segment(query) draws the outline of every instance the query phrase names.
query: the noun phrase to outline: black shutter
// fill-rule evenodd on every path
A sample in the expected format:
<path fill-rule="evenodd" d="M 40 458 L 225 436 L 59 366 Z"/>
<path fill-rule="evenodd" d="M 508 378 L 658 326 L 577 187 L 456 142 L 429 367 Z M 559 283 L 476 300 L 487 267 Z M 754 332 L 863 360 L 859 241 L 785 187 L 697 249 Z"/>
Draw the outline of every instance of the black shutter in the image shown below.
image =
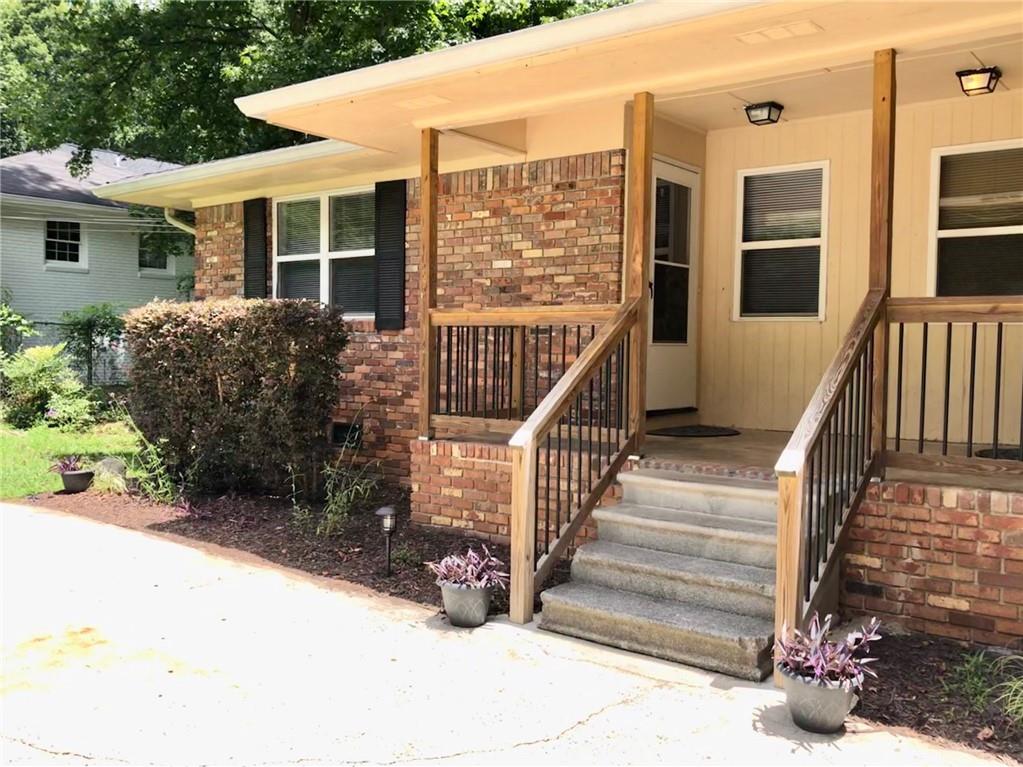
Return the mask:
<path fill-rule="evenodd" d="M 376 297 L 375 320 L 377 330 L 398 330 L 404 328 L 405 314 L 405 286 L 406 180 L 377 183 L 375 189 L 375 245 L 376 267 Z"/>
<path fill-rule="evenodd" d="M 243 271 L 244 287 L 244 298 L 265 298 L 267 294 L 267 222 L 266 217 L 267 201 L 264 197 L 244 201 L 244 267 Z"/>

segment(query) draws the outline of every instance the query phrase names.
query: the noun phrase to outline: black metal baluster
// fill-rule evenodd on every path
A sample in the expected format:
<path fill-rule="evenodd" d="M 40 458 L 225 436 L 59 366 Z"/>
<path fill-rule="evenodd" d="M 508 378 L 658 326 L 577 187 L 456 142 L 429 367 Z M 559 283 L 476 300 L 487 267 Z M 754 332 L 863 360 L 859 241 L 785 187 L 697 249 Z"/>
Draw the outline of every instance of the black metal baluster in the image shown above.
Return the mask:
<path fill-rule="evenodd" d="M 598 429 L 597 454 L 598 458 L 597 462 L 598 472 L 602 472 L 603 462 L 604 437 L 603 424 L 603 418 L 606 411 L 606 402 L 604 399 L 604 374 L 606 365 L 606 361 L 598 370 L 598 385 L 597 389 L 599 398 L 597 425 Z"/>
<path fill-rule="evenodd" d="M 927 360 L 929 323 L 923 322 L 923 330 L 921 352 L 921 373 L 920 396 L 919 428 L 918 441 L 918 453 L 923 453 L 926 407 Z"/>
<path fill-rule="evenodd" d="M 483 417 L 487 418 L 489 414 L 487 397 L 488 393 L 489 365 L 488 366 L 489 356 L 489 340 L 490 330 L 489 326 L 484 326 L 483 331 L 483 350 L 482 367 L 483 371 L 482 384 L 482 393 Z"/>
<path fill-rule="evenodd" d="M 546 482 L 545 501 L 545 537 L 545 553 L 549 552 L 550 511 L 550 490 L 551 468 L 550 464 L 551 452 L 551 435 L 549 430 L 546 437 L 546 451 L 545 478 Z"/>
<path fill-rule="evenodd" d="M 440 405 L 441 357 L 440 352 L 442 348 L 443 329 L 439 325 L 436 329 L 435 348 L 436 351 L 435 356 L 434 383 L 434 413 L 441 413 Z"/>
<path fill-rule="evenodd" d="M 819 577 L 818 565 L 822 555 L 822 543 L 824 539 L 821 533 L 824 527 L 823 522 L 824 510 L 826 502 L 826 481 L 828 461 L 827 452 L 828 441 L 827 436 L 828 425 L 826 421 L 819 440 L 818 448 L 819 454 L 819 466 L 817 484 L 817 499 L 814 511 L 816 519 L 815 533 L 816 537 L 815 541 L 816 547 L 814 574 L 814 581 Z"/>
<path fill-rule="evenodd" d="M 967 457 L 972 457 L 973 453 L 973 435 L 974 413 L 975 391 L 976 367 L 977 324 L 972 322 L 971 339 L 970 372 L 969 387 L 968 416 Z"/>
<path fill-rule="evenodd" d="M 561 527 L 561 490 L 562 486 L 561 481 L 561 469 L 563 453 L 562 446 L 562 424 L 564 416 L 557 420 L 555 427 L 557 430 L 557 454 L 556 477 L 556 506 L 555 523 L 556 529 L 560 531 Z"/>
<path fill-rule="evenodd" d="M 946 327 L 945 367 L 944 384 L 942 433 L 942 455 L 948 455 L 949 416 L 950 398 L 951 362 L 953 325 L 950 321 Z"/>
<path fill-rule="evenodd" d="M 872 332 L 868 340 L 865 362 L 867 383 L 866 388 L 865 427 L 864 450 L 864 467 L 866 472 L 866 464 L 870 462 L 873 448 L 872 441 L 874 431 L 873 414 L 874 379 L 876 374 L 874 362 L 874 342 L 875 336 Z M 886 449 L 886 444 L 881 444 L 881 451 Z"/>
<path fill-rule="evenodd" d="M 544 396 L 549 394 L 554 385 L 553 378 L 553 326 L 548 324 L 547 363 L 547 384 Z"/>
<path fill-rule="evenodd" d="M 1003 335 L 1003 323 L 998 321 L 996 336 L 996 349 L 993 416 L 993 458 L 998 459 L 1001 393 L 1002 359 Z"/>
<path fill-rule="evenodd" d="M 573 411 L 575 404 L 575 400 L 572 400 L 567 412 L 567 461 L 566 472 L 567 476 L 565 518 L 566 522 L 570 521 L 572 516 L 572 487 L 573 465 L 573 440 L 572 435 Z"/>
<path fill-rule="evenodd" d="M 452 411 L 452 394 L 451 390 L 452 382 L 452 341 L 453 327 L 447 326 L 446 353 L 446 378 L 445 395 L 446 413 L 450 415 Z"/>
<path fill-rule="evenodd" d="M 593 481 L 593 466 L 592 462 L 593 440 L 593 419 L 594 397 L 594 379 L 592 374 L 589 379 L 588 412 L 588 430 L 587 434 L 588 440 L 587 460 L 588 466 L 588 493 L 592 491 Z"/>
<path fill-rule="evenodd" d="M 577 459 L 578 463 L 577 482 L 577 503 L 576 507 L 577 511 L 581 507 L 582 499 L 582 431 L 583 427 L 582 410 L 582 389 L 576 396 L 577 408 L 576 412 L 577 422 L 577 436 L 578 442 Z"/>
<path fill-rule="evenodd" d="M 896 409 L 895 450 L 899 452 L 901 439 L 902 390 L 903 376 L 904 327 L 904 323 L 899 323 L 897 365 L 898 363 L 897 376 Z"/>
<path fill-rule="evenodd" d="M 539 400 L 539 379 L 540 358 L 539 354 L 540 350 L 540 326 L 535 327 L 535 336 L 534 341 L 535 345 L 534 352 L 534 388 L 533 392 L 534 400 L 534 410 Z M 525 399 L 524 394 L 522 399 Z"/>
<path fill-rule="evenodd" d="M 813 566 L 814 536 L 813 514 L 814 482 L 816 467 L 816 454 L 811 452 L 806 485 L 806 507 L 808 511 L 807 518 L 808 522 L 807 531 L 808 542 L 806 548 L 806 557 L 803 582 L 804 599 L 810 599 L 810 583 L 809 574 Z"/>

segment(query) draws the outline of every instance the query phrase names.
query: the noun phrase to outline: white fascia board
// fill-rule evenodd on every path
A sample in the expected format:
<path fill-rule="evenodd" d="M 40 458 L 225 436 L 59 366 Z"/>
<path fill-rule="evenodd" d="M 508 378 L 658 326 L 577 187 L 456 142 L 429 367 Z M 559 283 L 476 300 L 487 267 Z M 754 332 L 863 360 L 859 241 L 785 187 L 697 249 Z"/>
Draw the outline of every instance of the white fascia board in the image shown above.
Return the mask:
<path fill-rule="evenodd" d="M 298 162 L 341 155 L 364 150 L 362 146 L 334 140 L 324 140 L 309 144 L 271 150 L 228 158 L 145 175 L 135 178 L 108 183 L 92 190 L 97 197 L 116 200 L 121 196 L 179 185 L 199 182 L 235 173 L 255 170 Z"/>
<path fill-rule="evenodd" d="M 246 116 L 264 120 L 271 112 L 308 106 L 315 103 L 427 80 L 464 71 L 475 70 L 656 29 L 694 19 L 728 12 L 774 0 L 639 0 L 634 3 L 450 47 L 418 55 L 237 98 L 234 102 Z"/>
<path fill-rule="evenodd" d="M 32 208 L 56 212 L 63 211 L 70 213 L 87 213 L 92 215 L 122 218 L 126 215 L 126 208 L 122 206 L 114 207 L 98 203 L 86 203 L 31 196 L 2 193 L 0 197 L 0 211 L 7 206 Z"/>

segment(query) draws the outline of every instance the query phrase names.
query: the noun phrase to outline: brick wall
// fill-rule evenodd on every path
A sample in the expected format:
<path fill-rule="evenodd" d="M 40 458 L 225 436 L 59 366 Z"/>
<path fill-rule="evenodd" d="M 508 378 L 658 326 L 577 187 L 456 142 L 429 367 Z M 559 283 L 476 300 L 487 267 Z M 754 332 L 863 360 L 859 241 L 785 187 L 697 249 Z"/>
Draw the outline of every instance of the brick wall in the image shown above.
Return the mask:
<path fill-rule="evenodd" d="M 624 202 L 624 150 L 610 151 L 441 175 L 438 198 L 438 306 L 447 307 L 513 306 L 534 303 L 612 303 L 620 300 Z M 376 332 L 371 322 L 353 322 L 351 340 L 343 360 L 345 376 L 333 418 L 349 422 L 361 417 L 364 428 L 363 455 L 380 460 L 385 474 L 407 481 L 410 473 L 409 442 L 415 439 L 418 401 L 418 330 L 419 182 L 410 181 L 406 240 L 407 244 L 405 330 Z M 217 298 L 242 294 L 242 208 L 241 203 L 197 210 L 196 295 L 200 298 Z"/>
<path fill-rule="evenodd" d="M 891 482 L 870 485 L 866 499 L 851 524 L 849 547 L 844 559 L 842 600 L 852 610 L 890 616 L 912 630 L 986 644 L 1006 644 L 1023 637 L 1023 491 L 1014 493 Z"/>

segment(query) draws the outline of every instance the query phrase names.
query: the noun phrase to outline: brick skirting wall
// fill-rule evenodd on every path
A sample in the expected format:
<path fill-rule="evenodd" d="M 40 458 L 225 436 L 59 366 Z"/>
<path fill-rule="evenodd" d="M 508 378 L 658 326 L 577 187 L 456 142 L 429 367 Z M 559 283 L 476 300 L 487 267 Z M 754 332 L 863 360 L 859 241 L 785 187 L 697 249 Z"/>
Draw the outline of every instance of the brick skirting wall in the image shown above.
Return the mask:
<path fill-rule="evenodd" d="M 1023 635 L 1023 491 L 1011 493 L 888 481 L 870 486 L 865 500 L 852 521 L 842 577 L 842 603 L 852 611 L 891 616 L 908 629 L 979 643 L 1020 646 Z"/>
<path fill-rule="evenodd" d="M 442 308 L 470 308 L 535 304 L 614 303 L 620 301 L 624 203 L 624 150 L 614 150 L 441 175 L 438 198 L 438 306 Z M 345 375 L 333 418 L 348 423 L 360 417 L 364 425 L 362 455 L 380 461 L 384 474 L 408 483 L 410 475 L 409 443 L 416 435 L 418 399 L 418 277 L 420 214 L 419 181 L 409 181 L 406 229 L 406 317 L 404 330 L 376 331 L 371 321 L 352 322 L 352 336 L 342 362 Z M 196 264 L 196 297 L 200 299 L 242 295 L 243 283 L 243 205 L 237 203 L 197 209 Z M 273 216 L 268 214 L 268 238 L 272 237 Z"/>

